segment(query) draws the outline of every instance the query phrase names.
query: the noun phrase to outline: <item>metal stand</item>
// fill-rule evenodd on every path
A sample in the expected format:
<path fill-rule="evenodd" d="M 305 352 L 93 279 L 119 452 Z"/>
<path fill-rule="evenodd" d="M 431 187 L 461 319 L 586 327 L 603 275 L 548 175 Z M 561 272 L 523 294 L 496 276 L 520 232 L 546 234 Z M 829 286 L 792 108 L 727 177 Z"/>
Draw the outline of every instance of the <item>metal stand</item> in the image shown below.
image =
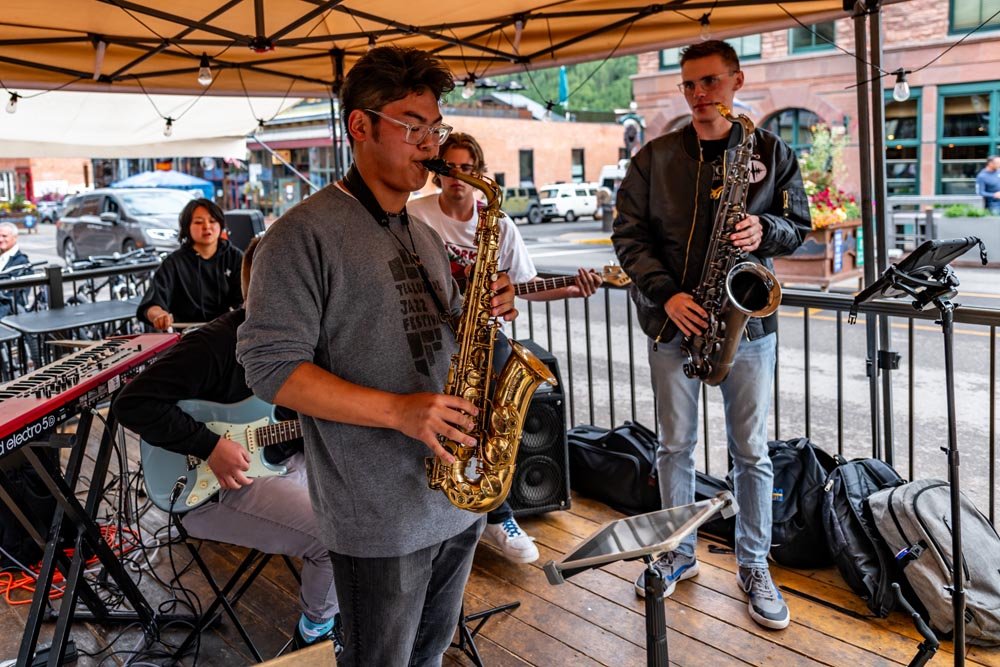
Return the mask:
<path fill-rule="evenodd" d="M 665 607 L 663 601 L 665 593 L 665 586 L 663 577 L 657 568 L 653 567 L 655 560 L 652 555 L 647 555 L 642 558 L 647 565 L 645 576 L 645 598 L 647 667 L 668 667 L 669 663 L 668 652 L 668 642 L 666 630 Z"/>
<path fill-rule="evenodd" d="M 470 658 L 476 667 L 484 667 L 475 639 L 482 628 L 491 617 L 499 613 L 510 611 L 519 607 L 521 602 L 517 601 L 471 614 L 465 616 L 463 603 L 458 628 L 458 641 L 451 644 L 451 648 L 457 648 Z M 475 627 L 469 629 L 472 623 L 476 623 Z"/>

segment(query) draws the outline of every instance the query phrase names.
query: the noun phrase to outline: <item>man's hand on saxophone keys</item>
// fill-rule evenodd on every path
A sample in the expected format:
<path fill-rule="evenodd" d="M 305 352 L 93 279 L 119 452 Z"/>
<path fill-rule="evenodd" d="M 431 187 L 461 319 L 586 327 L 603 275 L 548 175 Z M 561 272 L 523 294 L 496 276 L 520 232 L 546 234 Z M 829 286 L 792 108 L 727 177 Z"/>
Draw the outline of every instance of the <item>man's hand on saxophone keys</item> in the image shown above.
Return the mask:
<path fill-rule="evenodd" d="M 763 229 L 760 219 L 757 215 L 748 215 L 738 222 L 735 227 L 736 231 L 730 235 L 730 239 L 734 246 L 746 252 L 751 252 L 757 249 L 761 244 L 763 233 Z"/>
<path fill-rule="evenodd" d="M 704 331 L 708 324 L 708 313 L 696 302 L 691 294 L 683 292 L 677 292 L 664 305 L 664 310 L 670 319 L 686 337 L 698 334 Z"/>
<path fill-rule="evenodd" d="M 474 418 L 478 413 L 478 408 L 471 402 L 461 397 L 424 392 L 400 396 L 397 429 L 404 434 L 422 442 L 442 461 L 449 464 L 454 462 L 454 457 L 443 447 L 439 437 L 471 447 L 475 447 L 477 443 L 476 439 L 465 432 L 474 429 L 476 423 Z"/>
<path fill-rule="evenodd" d="M 514 300 L 515 296 L 513 287 L 507 272 L 499 272 L 491 283 L 490 287 L 493 292 L 493 296 L 490 301 L 491 309 L 491 315 L 495 317 L 501 317 L 506 321 L 511 321 L 517 317 L 518 312 L 514 305 Z"/>

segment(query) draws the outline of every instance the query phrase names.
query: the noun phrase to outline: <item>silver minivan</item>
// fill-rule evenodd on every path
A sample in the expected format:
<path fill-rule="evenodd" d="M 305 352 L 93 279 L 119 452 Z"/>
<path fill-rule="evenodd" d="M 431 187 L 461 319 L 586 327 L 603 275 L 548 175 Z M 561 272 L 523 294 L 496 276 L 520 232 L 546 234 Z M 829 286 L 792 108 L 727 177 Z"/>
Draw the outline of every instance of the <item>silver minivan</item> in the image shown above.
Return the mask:
<path fill-rule="evenodd" d="M 93 255 L 103 255 L 118 252 L 128 252 L 137 248 L 147 248 L 169 252 L 179 247 L 179 215 L 184 207 L 199 192 L 158 188 L 106 188 L 79 195 L 56 223 L 56 251 L 67 262 Z"/>
<path fill-rule="evenodd" d="M 582 216 L 597 216 L 597 187 L 587 183 L 559 183 L 543 186 L 540 190 L 540 199 L 543 217 L 546 222 L 555 218 L 562 218 L 571 223 Z"/>

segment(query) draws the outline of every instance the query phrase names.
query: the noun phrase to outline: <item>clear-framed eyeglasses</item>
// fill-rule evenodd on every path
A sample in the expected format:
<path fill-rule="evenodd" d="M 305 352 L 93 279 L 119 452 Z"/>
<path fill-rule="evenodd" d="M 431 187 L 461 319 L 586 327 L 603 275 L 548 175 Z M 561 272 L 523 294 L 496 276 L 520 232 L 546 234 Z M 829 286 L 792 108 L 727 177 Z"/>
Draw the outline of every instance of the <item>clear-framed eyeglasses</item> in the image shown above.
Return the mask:
<path fill-rule="evenodd" d="M 363 109 L 367 112 L 405 128 L 404 142 L 413 145 L 418 145 L 423 143 L 430 135 L 438 146 L 443 144 L 454 128 L 446 124 L 440 123 L 435 125 L 417 124 L 412 124 L 401 121 L 391 117 L 381 112 L 371 109 Z"/>
<path fill-rule="evenodd" d="M 478 175 L 475 164 L 463 163 L 457 163 L 447 162 L 446 165 L 451 169 L 456 169 L 462 173 L 468 175 Z"/>
<path fill-rule="evenodd" d="M 678 89 L 684 94 L 692 94 L 699 86 L 706 92 L 713 92 L 718 88 L 724 77 L 734 75 L 737 71 L 731 71 L 719 74 L 702 77 L 696 80 L 686 80 L 677 84 Z"/>

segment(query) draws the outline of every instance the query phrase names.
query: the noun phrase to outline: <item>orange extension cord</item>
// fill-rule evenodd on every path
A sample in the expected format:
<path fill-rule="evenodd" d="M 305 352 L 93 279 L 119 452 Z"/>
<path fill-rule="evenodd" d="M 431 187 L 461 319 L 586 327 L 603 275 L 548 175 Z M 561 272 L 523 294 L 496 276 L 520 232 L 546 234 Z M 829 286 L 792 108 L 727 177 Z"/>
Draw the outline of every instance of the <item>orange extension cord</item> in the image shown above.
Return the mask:
<path fill-rule="evenodd" d="M 35 591 L 35 578 L 23 573 L 6 572 L 0 572 L 0 588 L 7 603 L 11 606 L 29 604 Z M 121 557 L 135 549 L 139 539 L 138 533 L 131 528 L 123 527 L 121 531 L 129 537 L 123 542 L 120 538 L 117 525 L 112 524 L 100 526 L 102 537 L 117 555 Z M 63 594 L 61 584 L 65 581 L 62 573 L 57 569 L 54 573 L 49 598 L 53 600 L 61 598 Z M 88 568 L 98 562 L 98 558 L 94 556 L 87 560 L 85 564 Z M 74 549 L 64 549 L 67 558 L 73 558 Z M 40 562 L 31 569 L 37 575 L 42 567 Z"/>

